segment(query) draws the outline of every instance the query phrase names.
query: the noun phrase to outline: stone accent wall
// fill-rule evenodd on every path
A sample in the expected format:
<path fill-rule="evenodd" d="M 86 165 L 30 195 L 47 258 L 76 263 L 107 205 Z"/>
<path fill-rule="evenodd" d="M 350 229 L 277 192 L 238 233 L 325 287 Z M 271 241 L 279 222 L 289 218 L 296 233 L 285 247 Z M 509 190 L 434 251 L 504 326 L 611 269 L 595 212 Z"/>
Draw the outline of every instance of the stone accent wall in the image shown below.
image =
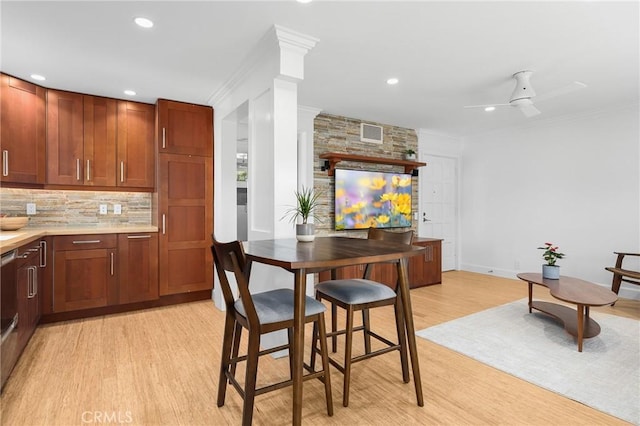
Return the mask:
<path fill-rule="evenodd" d="M 30 216 L 28 227 L 86 226 L 110 226 L 151 225 L 152 199 L 153 194 L 136 192 L 111 192 L 52 190 L 0 188 L 0 213 L 15 216 L 26 216 L 26 203 L 36 203 L 37 214 Z M 99 204 L 108 204 L 108 214 L 104 215 L 99 214 Z M 113 210 L 113 204 L 122 204 L 122 214 L 114 215 Z"/>
<path fill-rule="evenodd" d="M 366 231 L 335 231 L 334 216 L 334 176 L 328 176 L 326 171 L 321 171 L 319 155 L 326 152 L 338 152 L 384 158 L 403 159 L 403 153 L 407 148 L 418 152 L 418 140 L 416 130 L 367 121 L 364 123 L 383 126 L 383 144 L 363 142 L 360 139 L 360 126 L 363 120 L 355 119 L 322 113 L 316 117 L 314 123 L 314 189 L 321 192 L 321 207 L 316 214 L 323 222 L 316 224 L 317 235 L 323 235 L 366 236 Z M 338 168 L 371 170 L 380 171 L 404 172 L 403 167 L 381 164 L 350 162 L 345 161 L 338 164 Z M 412 177 L 412 212 L 418 212 L 418 177 Z M 417 231 L 417 223 L 414 219 L 412 226 L 413 231 Z"/>

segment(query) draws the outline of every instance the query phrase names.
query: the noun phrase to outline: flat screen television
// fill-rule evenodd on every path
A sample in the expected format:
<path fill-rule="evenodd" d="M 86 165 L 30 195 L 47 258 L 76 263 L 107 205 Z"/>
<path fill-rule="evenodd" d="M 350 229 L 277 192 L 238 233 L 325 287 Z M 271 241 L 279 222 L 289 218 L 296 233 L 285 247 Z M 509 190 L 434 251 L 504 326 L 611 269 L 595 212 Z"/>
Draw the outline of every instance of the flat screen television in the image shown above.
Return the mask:
<path fill-rule="evenodd" d="M 412 223 L 412 174 L 401 173 L 359 170 L 336 169 L 334 174 L 335 180 L 335 230 L 343 230 L 377 228 L 389 228 L 410 227 Z"/>

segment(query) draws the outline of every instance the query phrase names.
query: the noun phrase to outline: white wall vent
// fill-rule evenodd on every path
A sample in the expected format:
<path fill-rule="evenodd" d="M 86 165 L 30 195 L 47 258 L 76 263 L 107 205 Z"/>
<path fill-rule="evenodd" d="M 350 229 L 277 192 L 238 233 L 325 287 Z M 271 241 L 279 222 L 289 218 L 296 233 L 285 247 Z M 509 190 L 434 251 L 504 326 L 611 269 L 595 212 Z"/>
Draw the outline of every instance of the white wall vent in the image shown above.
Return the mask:
<path fill-rule="evenodd" d="M 361 123 L 361 141 L 373 143 L 377 143 L 381 144 L 383 141 L 383 127 L 381 126 L 374 125 L 363 123 Z"/>

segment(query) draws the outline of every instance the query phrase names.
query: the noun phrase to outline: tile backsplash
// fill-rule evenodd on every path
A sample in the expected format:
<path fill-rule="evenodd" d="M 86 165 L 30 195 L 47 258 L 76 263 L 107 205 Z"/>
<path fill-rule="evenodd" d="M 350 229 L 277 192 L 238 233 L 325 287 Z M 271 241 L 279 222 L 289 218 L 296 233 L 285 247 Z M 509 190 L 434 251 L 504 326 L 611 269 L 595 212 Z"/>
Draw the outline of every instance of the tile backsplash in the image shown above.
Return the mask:
<path fill-rule="evenodd" d="M 26 216 L 26 203 L 32 203 L 36 204 L 36 215 L 30 215 L 29 227 L 82 226 L 110 226 L 151 225 L 152 201 L 153 194 L 136 192 L 116 192 L 53 190 L 0 188 L 0 213 L 12 216 Z M 101 204 L 107 205 L 107 214 L 99 214 L 99 208 Z M 121 206 L 122 213 L 118 215 L 114 214 L 114 207 L 117 203 Z"/>

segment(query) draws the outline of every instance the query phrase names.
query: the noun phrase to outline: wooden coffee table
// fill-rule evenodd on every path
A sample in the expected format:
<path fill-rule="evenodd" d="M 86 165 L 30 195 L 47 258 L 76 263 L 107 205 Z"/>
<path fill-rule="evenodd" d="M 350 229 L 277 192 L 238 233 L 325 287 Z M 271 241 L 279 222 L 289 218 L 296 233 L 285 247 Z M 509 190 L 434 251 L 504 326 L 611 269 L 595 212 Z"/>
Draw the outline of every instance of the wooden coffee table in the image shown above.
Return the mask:
<path fill-rule="evenodd" d="M 528 304 L 530 313 L 535 309 L 545 313 L 561 321 L 566 331 L 577 338 L 578 350 L 582 352 L 583 338 L 590 338 L 598 335 L 601 329 L 598 323 L 589 317 L 589 307 L 594 306 L 602 306 L 614 303 L 617 299 L 617 295 L 608 289 L 584 280 L 566 276 L 562 276 L 558 279 L 544 279 L 540 273 L 521 273 L 516 276 L 520 279 L 528 282 L 528 293 L 529 297 Z M 533 292 L 533 284 L 547 287 L 553 297 L 559 300 L 577 305 L 577 312 L 568 307 L 554 303 L 532 300 Z"/>

